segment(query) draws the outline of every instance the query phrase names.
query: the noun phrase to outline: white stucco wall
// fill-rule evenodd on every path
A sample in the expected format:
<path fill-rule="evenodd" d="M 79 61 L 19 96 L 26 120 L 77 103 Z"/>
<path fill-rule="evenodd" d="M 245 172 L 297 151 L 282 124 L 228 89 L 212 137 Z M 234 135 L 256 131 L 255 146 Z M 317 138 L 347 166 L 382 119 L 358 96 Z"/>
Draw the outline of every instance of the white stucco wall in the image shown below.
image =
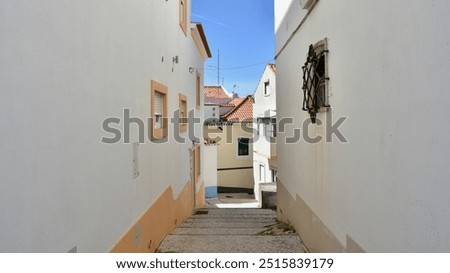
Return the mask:
<path fill-rule="evenodd" d="M 207 194 L 210 191 L 217 193 L 218 180 L 217 169 L 217 159 L 218 161 L 217 152 L 217 145 L 206 145 L 204 146 L 203 147 L 203 159 L 206 165 L 208 166 L 204 169 L 204 173 L 203 175 L 205 183 L 206 190 Z"/>
<path fill-rule="evenodd" d="M 175 199 L 190 178 L 189 155 L 190 142 L 177 145 L 171 136 L 169 144 L 150 144 L 146 134 L 146 143 L 139 146 L 140 176 L 132 180 L 132 145 L 120 143 L 111 145 L 101 144 L 101 139 L 112 135 L 101 131 L 104 118 L 113 117 L 123 118 L 123 108 L 131 108 L 131 116 L 147 119 L 150 112 L 150 80 L 156 80 L 168 87 L 168 107 L 170 112 L 178 108 L 178 92 L 187 95 L 189 109 L 195 108 L 195 73 L 189 73 L 189 67 L 203 67 L 203 62 L 191 37 L 183 34 L 178 21 L 178 1 L 130 1 L 108 0 L 92 1 L 19 0 L 0 2 L 0 88 L 2 96 L 0 103 L 0 172 L 2 177 L 0 184 L 0 252 L 66 252 L 77 246 L 78 252 L 106 252 L 167 187 L 172 186 Z M 134 123 L 131 128 L 131 142 L 138 141 L 137 127 Z M 179 56 L 179 63 L 172 65 L 173 56 Z M 203 111 L 195 110 L 197 117 L 203 117 Z M 202 125 L 195 127 L 201 138 Z M 174 134 L 170 125 L 169 136 Z"/>
<path fill-rule="evenodd" d="M 219 120 L 220 118 L 220 114 L 219 110 L 220 108 L 219 104 L 205 104 L 204 109 L 204 120 L 210 120 L 215 119 Z"/>
<path fill-rule="evenodd" d="M 349 118 L 340 128 L 350 143 L 342 144 L 335 137 L 333 143 L 312 145 L 301 141 L 291 145 L 283 143 L 286 136 L 292 136 L 292 126 L 286 126 L 287 132 L 278 134 L 278 175 L 281 182 L 294 198 L 301 198 L 345 248 L 347 234 L 367 252 L 449 252 L 450 240 L 447 228 L 450 224 L 448 196 L 450 192 L 448 163 L 450 159 L 450 147 L 447 143 L 450 129 L 447 125 L 450 115 L 446 104 L 450 100 L 448 71 L 450 67 L 450 18 L 448 14 L 450 2 L 444 0 L 432 1 L 414 1 L 402 0 L 386 2 L 369 0 L 355 1 L 348 0 L 336 1 L 321 0 L 295 36 L 277 58 L 277 90 L 280 95 L 277 99 L 278 118 L 291 117 L 295 119 L 294 127 L 299 128 L 308 115 L 301 110 L 302 96 L 301 68 L 305 61 L 309 45 L 327 37 L 329 46 L 330 103 L 334 120 L 344 116 Z M 283 36 L 280 31 L 277 35 L 277 43 Z M 289 217 L 293 220 L 297 216 L 293 213 Z M 313 135 L 323 129 L 309 132 Z"/>
<path fill-rule="evenodd" d="M 253 113 L 254 123 L 255 132 L 258 131 L 258 136 L 256 136 L 254 146 L 254 151 L 266 155 L 270 157 L 271 153 L 270 140 L 269 136 L 266 137 L 264 134 L 264 128 L 263 124 L 257 124 L 257 118 L 276 118 L 276 76 L 274 71 L 268 66 L 267 66 L 262 75 L 254 95 Z M 265 89 L 264 82 L 269 82 L 268 90 L 267 94 L 264 93 Z"/>
<path fill-rule="evenodd" d="M 275 29 L 276 35 L 275 47 L 276 53 L 278 53 L 297 28 L 299 24 L 304 18 L 307 13 L 307 10 L 303 9 L 300 4 L 300 0 L 275 0 Z"/>
<path fill-rule="evenodd" d="M 253 105 L 253 115 L 255 118 L 260 117 L 271 117 L 276 115 L 276 81 L 275 72 L 267 65 L 262 75 L 255 92 L 253 96 L 255 102 Z M 264 92 L 264 82 L 269 82 L 268 91 L 266 95 Z M 270 114 L 266 111 L 270 110 Z"/>
<path fill-rule="evenodd" d="M 266 136 L 264 130 L 264 124 L 257 124 L 257 118 L 276 118 L 276 77 L 275 73 L 270 66 L 267 66 L 262 75 L 254 95 L 253 114 L 255 132 L 259 132 L 255 137 L 255 141 L 253 145 L 254 154 L 253 155 L 253 172 L 255 184 L 255 195 L 257 200 L 259 200 L 259 183 L 273 182 L 269 162 L 269 158 L 276 156 L 276 152 L 271 149 L 272 148 L 271 141 L 273 141 L 270 136 Z M 267 94 L 265 94 L 265 82 L 269 82 L 267 90 Z"/>
<path fill-rule="evenodd" d="M 289 8 L 292 3 L 297 1 L 298 3 L 298 0 L 274 0 L 274 13 L 275 17 L 274 24 L 274 30 L 277 31 L 285 15 Z"/>

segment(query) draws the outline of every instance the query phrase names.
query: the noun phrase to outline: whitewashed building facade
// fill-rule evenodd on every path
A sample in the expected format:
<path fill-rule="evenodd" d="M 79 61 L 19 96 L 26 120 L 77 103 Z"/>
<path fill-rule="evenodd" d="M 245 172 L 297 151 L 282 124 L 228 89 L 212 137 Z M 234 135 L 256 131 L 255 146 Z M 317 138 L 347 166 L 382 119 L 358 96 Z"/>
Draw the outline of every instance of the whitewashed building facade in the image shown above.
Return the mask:
<path fill-rule="evenodd" d="M 449 252 L 450 244 L 447 228 L 450 224 L 449 200 L 450 150 L 448 143 L 450 113 L 446 104 L 450 100 L 448 72 L 450 68 L 450 2 L 441 0 L 436 1 L 402 0 L 395 1 L 347 0 L 338 1 L 324 0 L 279 1 L 275 1 L 276 13 L 277 119 L 292 118 L 292 122 L 279 129 L 277 141 L 278 165 L 278 213 L 282 220 L 291 222 L 311 251 L 318 252 Z M 305 132 L 304 121 L 308 127 L 308 136 L 293 137 L 296 128 Z M 315 118 L 315 125 L 308 122 Z M 317 75 L 307 73 L 316 70 Z"/>
<path fill-rule="evenodd" d="M 256 90 L 253 96 L 253 116 L 254 126 L 253 161 L 253 166 L 255 186 L 254 190 L 256 200 L 261 200 L 260 185 L 271 186 L 271 190 L 275 190 L 275 185 L 277 173 L 276 142 L 276 69 L 274 64 L 268 64 L 265 69 L 262 75 Z"/>
<path fill-rule="evenodd" d="M 201 139 L 203 126 L 184 119 L 188 112 L 203 120 L 203 72 L 204 60 L 211 56 L 202 25 L 190 22 L 191 0 L 163 1 L 136 0 L 132 1 L 85 1 L 21 0 L 23 1 L 0 1 L 0 88 L 2 96 L 0 103 L 0 175 L 0 252 L 154 252 L 162 239 L 204 202 L 203 166 L 201 156 L 203 143 L 189 137 L 189 132 Z M 178 128 L 165 117 L 183 122 Z M 175 140 L 176 131 L 181 131 L 179 135 L 183 142 Z M 180 110 L 180 116 L 174 116 L 176 110 Z"/>

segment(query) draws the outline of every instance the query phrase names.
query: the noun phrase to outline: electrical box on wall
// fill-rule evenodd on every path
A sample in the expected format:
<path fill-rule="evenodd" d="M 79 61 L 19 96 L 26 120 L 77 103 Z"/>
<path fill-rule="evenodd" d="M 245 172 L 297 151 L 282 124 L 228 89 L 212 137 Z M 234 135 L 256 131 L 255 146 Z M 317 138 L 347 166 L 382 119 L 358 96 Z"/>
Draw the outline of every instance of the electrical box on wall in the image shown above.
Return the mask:
<path fill-rule="evenodd" d="M 138 157 L 139 151 L 139 144 L 138 142 L 134 142 L 132 145 L 133 152 L 132 159 L 132 168 L 133 172 L 132 175 L 133 179 L 137 178 L 139 175 L 139 159 L 138 161 L 139 155 Z"/>

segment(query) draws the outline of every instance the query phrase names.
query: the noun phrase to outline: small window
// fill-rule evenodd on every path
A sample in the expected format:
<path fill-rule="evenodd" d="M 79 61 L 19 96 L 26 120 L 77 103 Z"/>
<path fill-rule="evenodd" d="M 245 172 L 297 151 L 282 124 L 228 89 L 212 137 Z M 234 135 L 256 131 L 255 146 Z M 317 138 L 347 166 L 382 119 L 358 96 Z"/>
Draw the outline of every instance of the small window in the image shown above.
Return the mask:
<path fill-rule="evenodd" d="M 186 36 L 187 34 L 187 10 L 188 0 L 179 0 L 179 9 L 180 7 L 179 14 L 179 22 L 180 26 L 185 34 Z"/>
<path fill-rule="evenodd" d="M 152 130 L 151 135 L 154 140 L 163 138 L 167 136 L 167 129 L 168 125 L 167 118 L 167 87 L 157 82 L 152 80 L 151 83 L 151 110 L 152 126 Z"/>
<path fill-rule="evenodd" d="M 202 84 L 201 80 L 201 76 L 200 72 L 197 71 L 196 76 L 196 108 L 199 109 L 201 108 L 201 82 Z M 212 109 L 215 110 L 215 108 Z"/>
<path fill-rule="evenodd" d="M 267 118 L 262 118 L 258 120 L 260 128 L 259 131 L 260 131 L 262 136 L 269 137 L 275 137 L 276 135 L 277 134 L 273 131 L 277 129 L 274 127 L 275 119 Z"/>
<path fill-rule="evenodd" d="M 259 119 L 258 129 L 258 133 L 262 136 L 265 136 L 265 127 L 263 121 L 263 119 Z"/>
<path fill-rule="evenodd" d="M 303 110 L 308 112 L 310 115 L 312 123 L 315 123 L 317 113 L 325 110 L 329 106 L 328 97 L 328 83 L 329 79 L 328 74 L 328 56 L 327 39 L 320 41 L 314 45 L 310 44 L 309 50 L 305 64 L 302 68 L 303 70 L 303 86 L 302 86 L 304 98 L 303 99 Z"/>
<path fill-rule="evenodd" d="M 269 118 L 271 119 L 267 119 L 267 123 L 268 133 L 267 135 L 273 138 L 277 137 L 276 136 L 276 119 L 274 118 Z"/>
<path fill-rule="evenodd" d="M 266 96 L 270 95 L 269 93 L 269 89 L 270 83 L 271 82 L 267 81 L 265 82 L 264 83 L 264 95 Z"/>
<path fill-rule="evenodd" d="M 163 113 L 164 95 L 160 93 L 157 91 L 155 91 L 154 98 L 154 103 L 155 111 L 154 109 L 155 119 L 155 128 L 160 129 L 164 128 L 163 127 L 163 124 L 162 119 Z"/>
<path fill-rule="evenodd" d="M 248 156 L 249 154 L 249 138 L 239 138 L 238 141 L 238 156 Z"/>
<path fill-rule="evenodd" d="M 259 181 L 261 182 L 265 182 L 265 166 L 262 164 L 260 164 L 259 173 Z"/>
<path fill-rule="evenodd" d="M 261 118 L 257 118 L 256 129 L 256 133 L 258 136 L 262 135 L 262 129 L 261 124 L 262 120 Z"/>
<path fill-rule="evenodd" d="M 271 170 L 272 183 L 273 182 L 278 182 L 276 181 L 277 179 L 277 171 L 275 170 Z"/>
<path fill-rule="evenodd" d="M 187 130 L 187 107 L 187 98 L 185 95 L 179 94 L 179 124 L 180 132 L 186 132 Z"/>

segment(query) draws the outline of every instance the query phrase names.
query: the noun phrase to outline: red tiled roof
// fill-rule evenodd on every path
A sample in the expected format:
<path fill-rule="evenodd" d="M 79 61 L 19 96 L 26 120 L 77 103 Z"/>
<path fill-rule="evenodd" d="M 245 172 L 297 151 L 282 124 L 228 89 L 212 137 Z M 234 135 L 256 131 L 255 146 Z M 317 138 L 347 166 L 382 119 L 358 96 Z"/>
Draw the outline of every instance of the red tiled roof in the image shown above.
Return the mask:
<path fill-rule="evenodd" d="M 226 105 L 233 99 L 231 98 L 221 98 L 209 97 L 205 96 L 205 104 L 213 104 Z"/>
<path fill-rule="evenodd" d="M 204 86 L 204 94 L 206 97 L 221 98 L 230 98 L 230 97 L 222 87 L 223 86 Z"/>
<path fill-rule="evenodd" d="M 232 110 L 230 112 L 223 116 L 223 120 L 225 121 L 234 122 L 251 122 L 253 117 L 253 100 L 251 96 L 249 96 L 245 98 L 241 98 L 242 102 L 238 105 Z"/>
<path fill-rule="evenodd" d="M 274 64 L 268 64 L 268 65 L 272 70 L 275 74 L 276 72 L 276 65 Z"/>
<path fill-rule="evenodd" d="M 235 108 L 235 106 L 233 105 L 220 105 L 219 110 L 220 117 L 223 117 L 224 116 Z"/>
<path fill-rule="evenodd" d="M 227 103 L 230 105 L 237 106 L 243 102 L 246 98 L 233 98 L 232 100 Z"/>

